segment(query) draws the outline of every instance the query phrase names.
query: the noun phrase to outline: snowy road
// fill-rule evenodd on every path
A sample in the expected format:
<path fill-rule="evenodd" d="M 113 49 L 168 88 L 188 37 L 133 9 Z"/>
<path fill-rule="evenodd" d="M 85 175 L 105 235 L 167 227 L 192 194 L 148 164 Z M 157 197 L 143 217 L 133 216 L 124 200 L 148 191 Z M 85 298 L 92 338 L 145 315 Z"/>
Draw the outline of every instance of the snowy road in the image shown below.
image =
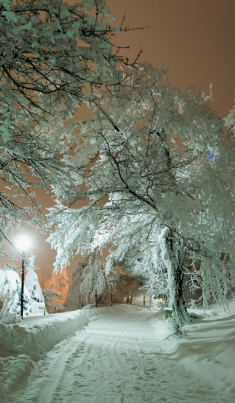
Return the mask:
<path fill-rule="evenodd" d="M 158 342 L 165 337 L 158 333 L 156 314 L 147 310 L 131 309 L 123 312 L 114 308 L 109 308 L 106 315 L 89 324 L 84 330 L 77 332 L 75 336 L 67 339 L 60 343 L 51 351 L 47 355 L 45 359 L 38 362 L 35 367 L 24 390 L 7 397 L 2 403 L 120 403 L 158 403 L 162 402 L 173 403 L 181 402 L 192 403 L 222 402 L 221 397 L 202 379 L 198 378 L 180 365 L 163 351 L 163 344 Z"/>

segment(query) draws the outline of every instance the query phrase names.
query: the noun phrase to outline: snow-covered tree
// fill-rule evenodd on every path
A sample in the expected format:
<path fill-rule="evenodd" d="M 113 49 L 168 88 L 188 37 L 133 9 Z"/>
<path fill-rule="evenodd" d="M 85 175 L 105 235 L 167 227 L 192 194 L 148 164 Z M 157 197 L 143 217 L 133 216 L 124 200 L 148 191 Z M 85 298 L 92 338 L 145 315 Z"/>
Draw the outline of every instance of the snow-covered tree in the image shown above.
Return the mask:
<path fill-rule="evenodd" d="M 129 267 L 126 271 L 126 266 L 122 264 L 123 265 L 115 265 L 115 269 L 117 270 L 118 274 L 118 280 L 115 285 L 112 292 L 112 299 L 114 303 L 126 303 L 131 304 L 134 296 L 136 296 L 141 292 L 140 289 L 143 284 L 143 278 L 142 274 L 138 277 L 136 273 L 134 276 L 130 274 L 131 269 L 129 273 Z"/>
<path fill-rule="evenodd" d="M 82 294 L 80 287 L 82 280 L 82 273 L 88 262 L 88 257 L 84 258 L 80 258 L 78 259 L 72 274 L 71 281 L 71 283 L 69 287 L 67 296 L 65 304 L 65 307 L 70 310 L 73 310 L 80 309 L 85 305 L 86 305 L 90 302 L 88 299 L 88 295 L 86 294 Z"/>
<path fill-rule="evenodd" d="M 52 307 L 55 307 L 52 309 L 59 310 L 63 310 L 64 308 L 64 304 L 66 300 L 70 281 L 69 282 L 68 274 L 66 269 L 62 270 L 64 271 L 58 272 L 52 272 L 51 276 L 45 283 L 45 285 L 44 296 L 46 292 L 47 298 L 47 305 L 49 305 L 49 300 L 50 302 Z M 54 292 L 54 296 L 53 298 L 53 294 Z M 50 292 L 47 291 L 50 290 Z"/>
<path fill-rule="evenodd" d="M 13 270 L 0 270 L 0 297 L 3 304 L 0 315 L 0 320 L 9 322 L 13 321 L 19 317 L 21 312 L 21 280 L 17 272 Z M 32 304 L 30 293 L 25 286 L 24 293 L 24 300 L 23 302 L 24 316 L 29 316 L 31 309 L 31 302 Z"/>
<path fill-rule="evenodd" d="M 0 270 L 0 297 L 3 305 L 0 316 L 3 321 L 11 320 L 20 316 L 21 312 L 21 300 L 22 282 L 20 277 L 16 270 L 7 270 Z M 37 268 L 34 263 L 35 258 L 36 257 L 32 255 L 26 263 L 27 272 L 24 283 L 23 302 L 23 317 L 31 315 L 33 301 L 34 302 L 44 302 L 44 298 L 41 290 L 37 275 L 35 271 Z"/>
<path fill-rule="evenodd" d="M 93 254 L 88 257 L 87 263 L 84 267 L 82 272 L 81 279 L 80 289 L 81 293 L 87 295 L 90 300 L 96 307 L 98 303 L 98 299 L 102 294 L 106 288 L 110 290 L 110 293 L 114 285 L 117 280 L 118 276 L 117 272 L 113 269 L 109 271 L 107 276 L 105 272 L 105 267 L 104 262 L 98 257 Z"/>
<path fill-rule="evenodd" d="M 68 290 L 68 294 L 66 299 L 65 306 L 68 310 L 72 310 L 81 309 L 83 305 L 85 305 L 87 301 L 87 299 L 86 298 L 82 296 L 80 289 L 81 279 L 81 272 L 76 270 L 73 274 L 71 283 Z"/>
<path fill-rule="evenodd" d="M 46 311 L 47 312 L 51 314 L 56 312 L 60 312 L 64 310 L 64 308 L 61 303 L 61 295 L 59 294 L 54 290 L 45 288 L 44 290 L 43 288 L 43 294 L 45 303 Z"/>
<path fill-rule="evenodd" d="M 32 301 L 37 302 L 44 302 L 44 299 L 43 294 L 41 289 L 36 271 L 39 268 L 35 267 L 34 260 L 35 262 L 35 256 L 32 255 L 28 260 L 27 271 L 27 273 L 25 279 L 25 283 L 24 283 L 26 288 L 30 294 Z"/>
<path fill-rule="evenodd" d="M 168 296 L 167 279 L 167 271 L 161 259 L 159 261 L 158 255 L 158 251 L 159 243 L 156 247 L 152 247 L 152 243 L 149 242 L 147 238 L 144 239 L 143 247 L 135 247 L 141 243 L 138 241 L 135 246 L 135 242 L 130 243 L 132 246 L 124 256 L 124 260 L 122 262 L 128 272 L 140 280 L 141 285 L 141 289 L 145 290 L 151 295 L 159 296 L 160 295 Z M 118 257 L 119 252 L 117 248 L 117 258 L 112 254 L 109 259 L 109 264 L 113 266 L 115 259 L 119 258 Z M 128 244 L 131 240 L 127 240 Z"/>
<path fill-rule="evenodd" d="M 84 0 L 70 5 L 60 0 L 20 0 L 16 2 L 9 0 L 1 2 L 0 11 L 1 43 L 2 50 L 1 61 L 1 97 L 2 119 L 1 132 L 3 139 L 7 141 L 13 137 L 13 128 L 11 124 L 15 117 L 22 112 L 37 121 L 47 117 L 44 113 L 53 114 L 56 105 L 63 104 L 64 114 L 71 103 L 80 104 L 89 97 L 90 88 L 103 85 L 110 86 L 120 83 L 121 77 L 116 67 L 117 64 L 128 64 L 127 60 L 121 56 L 119 47 L 113 45 L 112 40 L 114 35 L 128 29 L 124 27 L 110 27 L 114 17 L 110 12 L 104 0 Z"/>
<path fill-rule="evenodd" d="M 108 272 L 116 261 L 120 262 L 127 256 L 132 258 L 132 266 L 146 270 L 145 266 L 147 249 L 151 247 L 152 263 L 148 265 L 152 273 L 158 271 L 162 272 L 167 271 L 167 285 L 170 303 L 176 323 L 180 326 L 189 320 L 182 292 L 184 272 L 183 266 L 186 258 L 201 264 L 199 274 L 203 279 L 203 289 L 204 303 L 212 296 L 215 300 L 224 303 L 227 292 L 234 284 L 234 230 L 232 219 L 235 210 L 234 199 L 234 168 L 223 137 L 225 130 L 223 122 L 208 105 L 207 101 L 196 88 L 189 88 L 184 91 L 170 84 L 167 72 L 144 64 L 135 77 L 126 80 L 126 85 L 119 88 L 115 98 L 108 93 L 95 92 L 97 109 L 95 117 L 83 123 L 79 128 L 79 152 L 70 161 L 83 176 L 82 186 L 78 187 L 71 185 L 70 189 L 58 196 L 58 208 L 51 212 L 51 218 L 57 225 L 57 230 L 49 239 L 58 252 L 57 265 L 67 265 L 72 252 L 86 253 L 98 249 L 108 247 L 110 253 L 106 268 Z M 71 208 L 72 203 L 80 199 L 86 200 L 86 206 L 79 209 Z M 130 254 L 133 249 L 139 253 Z"/>
<path fill-rule="evenodd" d="M 72 5 L 60 0 L 5 0 L 0 3 L 0 39 L 1 43 L 0 84 L 0 150 L 1 154 L 0 177 L 1 184 L 0 203 L 1 214 L 0 227 L 0 242 L 10 239 L 7 230 L 21 224 L 22 220 L 37 225 L 41 207 L 36 201 L 34 190 L 39 186 L 45 188 L 48 193 L 51 189 L 50 185 L 63 188 L 68 176 L 71 180 L 72 167 L 67 171 L 62 167 L 63 156 L 70 152 L 73 145 L 72 137 L 74 126 L 67 125 L 65 130 L 64 122 L 73 116 L 77 107 L 91 98 L 92 88 L 98 86 L 112 86 L 120 83 L 121 77 L 118 66 L 129 63 L 120 55 L 120 48 L 112 44 L 113 36 L 123 31 L 125 27 L 110 27 L 114 18 L 108 9 L 104 0 L 82 0 Z M 2 248 L 2 260 L 5 260 L 5 252 Z"/>

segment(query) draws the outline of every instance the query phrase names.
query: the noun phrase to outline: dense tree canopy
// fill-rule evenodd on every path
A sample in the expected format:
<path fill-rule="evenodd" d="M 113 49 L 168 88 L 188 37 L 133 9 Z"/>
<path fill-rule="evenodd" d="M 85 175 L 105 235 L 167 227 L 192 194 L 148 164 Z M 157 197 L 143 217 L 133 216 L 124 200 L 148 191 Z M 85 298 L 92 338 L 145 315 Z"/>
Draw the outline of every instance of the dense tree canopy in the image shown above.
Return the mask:
<path fill-rule="evenodd" d="M 216 300 L 223 301 L 234 280 L 234 272 L 232 263 L 234 259 L 234 229 L 230 219 L 234 213 L 234 203 L 233 168 L 229 161 L 229 150 L 223 140 L 225 129 L 222 121 L 208 105 L 207 101 L 197 89 L 191 88 L 183 91 L 170 84 L 167 72 L 143 65 L 135 77 L 126 80 L 126 85 L 116 90 L 115 97 L 101 91 L 95 93 L 97 109 L 93 119 L 85 121 L 78 129 L 79 146 L 76 155 L 69 158 L 69 164 L 74 165 L 82 177 L 81 186 L 70 186 L 63 194 L 58 192 L 58 210 L 52 211 L 52 220 L 57 223 L 57 230 L 50 238 L 53 246 L 58 250 L 58 265 L 67 265 L 71 254 L 75 251 L 85 253 L 106 247 L 110 247 L 110 254 L 107 263 L 108 272 L 115 262 L 129 261 L 132 272 L 136 270 L 144 272 L 148 271 L 148 278 L 153 274 L 162 279 L 167 268 L 167 286 L 170 293 L 170 299 L 177 323 L 181 325 L 187 320 L 182 293 L 183 267 L 186 260 L 190 262 L 191 270 L 203 279 L 204 291 L 204 303 L 211 295 Z M 71 207 L 79 200 L 85 200 L 86 206 L 79 209 Z M 199 262 L 200 268 L 196 270 Z"/>
<path fill-rule="evenodd" d="M 1 51 L 0 74 L 0 149 L 1 153 L 0 172 L 1 178 L 0 207 L 1 211 L 0 232 L 0 242 L 9 237 L 8 229 L 20 226 L 23 220 L 37 224 L 40 207 L 35 198 L 34 190 L 39 186 L 49 191 L 51 185 L 63 188 L 67 176 L 70 180 L 73 175 L 71 166 L 70 172 L 63 169 L 62 158 L 71 149 L 70 127 L 67 123 L 65 131 L 65 121 L 74 116 L 75 108 L 90 99 L 93 87 L 112 86 L 120 83 L 121 77 L 118 65 L 129 64 L 120 54 L 120 48 L 112 44 L 112 37 L 126 28 L 110 27 L 114 18 L 107 8 L 104 0 L 83 0 L 71 6 L 60 0 L 20 0 L 15 2 L 11 0 L 3 0 L 0 4 L 0 47 Z"/>

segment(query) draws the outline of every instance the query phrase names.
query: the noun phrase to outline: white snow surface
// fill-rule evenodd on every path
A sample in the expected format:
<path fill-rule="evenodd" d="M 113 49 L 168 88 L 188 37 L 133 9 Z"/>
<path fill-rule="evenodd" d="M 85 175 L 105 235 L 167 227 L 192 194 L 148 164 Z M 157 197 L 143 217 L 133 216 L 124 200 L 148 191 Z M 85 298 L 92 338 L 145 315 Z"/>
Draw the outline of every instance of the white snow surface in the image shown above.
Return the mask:
<path fill-rule="evenodd" d="M 19 323 L 12 325 L 0 324 L 0 399 L 1 403 L 104 403 L 155 403 L 161 402 L 174 403 L 181 402 L 222 403 L 235 402 L 235 302 L 231 302 L 229 313 L 215 307 L 205 315 L 203 310 L 192 310 L 196 315 L 191 324 L 184 327 L 182 336 L 175 335 L 170 320 L 165 320 L 162 313 L 146 307 L 127 305 L 116 305 L 112 307 L 94 308 L 25 319 Z"/>

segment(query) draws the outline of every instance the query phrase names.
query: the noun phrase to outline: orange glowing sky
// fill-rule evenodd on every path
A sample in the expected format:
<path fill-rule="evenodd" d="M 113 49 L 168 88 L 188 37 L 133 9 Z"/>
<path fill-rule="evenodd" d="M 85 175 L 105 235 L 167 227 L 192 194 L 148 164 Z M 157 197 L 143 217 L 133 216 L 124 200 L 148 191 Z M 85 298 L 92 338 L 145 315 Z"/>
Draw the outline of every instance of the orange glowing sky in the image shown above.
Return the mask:
<path fill-rule="evenodd" d="M 131 47 L 126 54 L 131 58 L 135 57 L 141 46 L 145 51 L 142 56 L 142 61 L 146 60 L 157 67 L 163 66 L 170 68 L 171 82 L 182 88 L 195 85 L 208 94 L 209 86 L 213 82 L 214 101 L 211 105 L 219 114 L 226 115 L 233 105 L 235 80 L 235 54 L 234 50 L 235 28 L 235 0 L 107 0 L 108 6 L 116 17 L 116 23 L 119 25 L 126 11 L 126 25 L 130 27 L 140 27 L 149 26 L 145 30 L 133 31 L 122 35 L 116 40 L 118 44 Z M 38 266 L 52 268 L 55 252 L 50 250 L 50 245 L 44 242 L 45 237 L 41 235 L 33 235 L 33 241 L 34 245 L 33 252 L 36 256 L 36 262 Z M 74 0 L 66 0 L 71 4 Z"/>
<path fill-rule="evenodd" d="M 194 85 L 209 93 L 209 85 L 213 83 L 214 102 L 211 106 L 220 114 L 227 114 L 233 104 L 235 80 L 235 53 L 234 49 L 235 31 L 235 0 L 107 0 L 107 4 L 116 17 L 118 24 L 126 11 L 126 25 L 133 27 L 137 26 L 141 27 L 148 26 L 145 30 L 136 31 L 126 34 L 120 42 L 124 45 L 131 45 L 128 55 L 135 56 L 141 46 L 145 51 L 141 59 L 148 61 L 156 67 L 164 66 L 170 68 L 171 82 L 182 88 Z"/>

